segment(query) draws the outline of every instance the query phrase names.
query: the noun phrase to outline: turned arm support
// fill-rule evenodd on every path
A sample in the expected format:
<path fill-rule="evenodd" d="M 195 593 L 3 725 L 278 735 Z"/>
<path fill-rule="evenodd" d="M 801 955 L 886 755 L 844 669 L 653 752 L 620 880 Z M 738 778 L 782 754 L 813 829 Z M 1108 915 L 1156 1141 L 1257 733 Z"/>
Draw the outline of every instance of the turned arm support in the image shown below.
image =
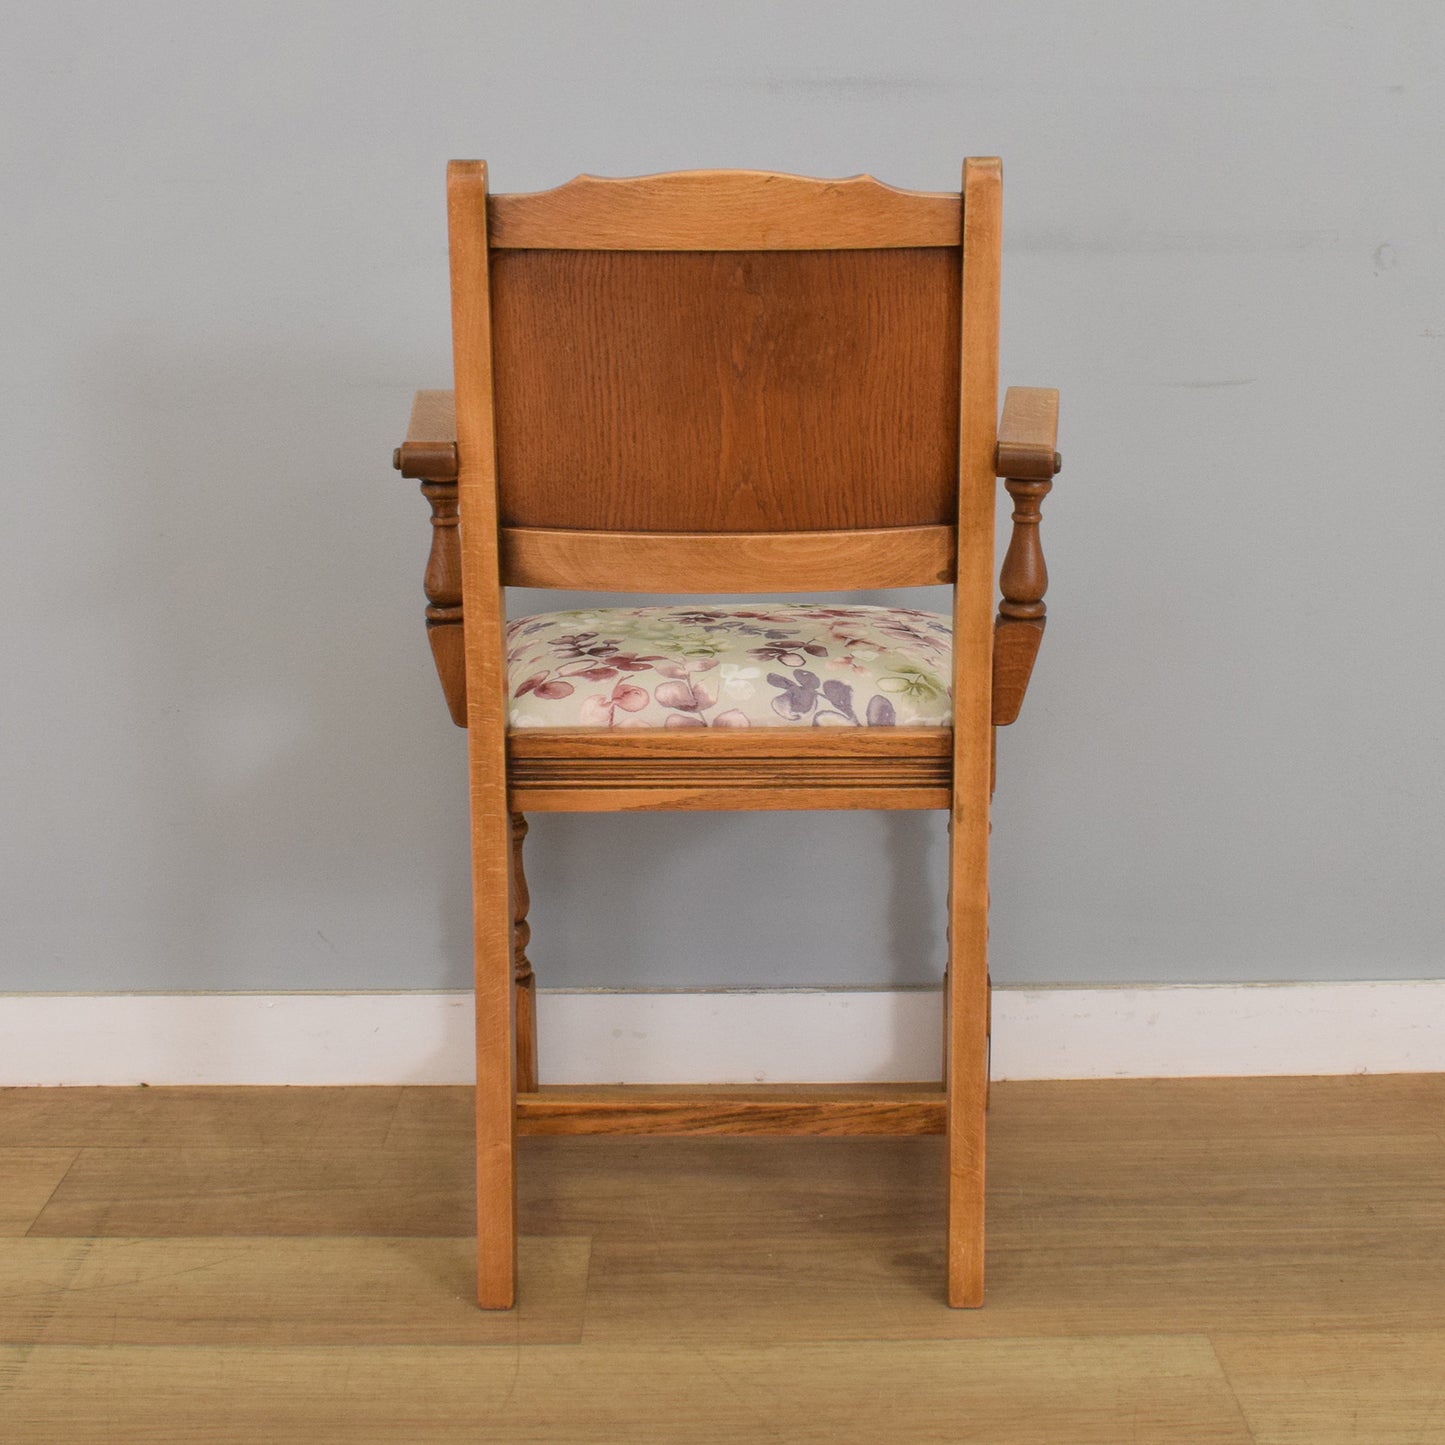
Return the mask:
<path fill-rule="evenodd" d="M 433 536 L 423 584 L 427 598 L 426 625 L 435 663 L 452 719 L 459 726 L 466 727 L 466 703 L 460 543 L 458 527 L 457 484 L 458 469 L 453 392 L 434 390 L 416 392 L 407 437 L 393 455 L 393 465 L 405 477 L 422 481 L 421 491 L 431 505 Z"/>
<path fill-rule="evenodd" d="M 995 469 L 1014 501 L 1013 531 L 1000 574 L 1001 600 L 995 625 L 993 667 L 993 721 L 996 726 L 1012 723 L 1019 714 L 1046 622 L 1045 594 L 1048 578 L 1039 536 L 1042 503 L 1062 462 L 1056 450 L 1058 391 L 1039 388 L 1008 388 L 999 430 Z"/>

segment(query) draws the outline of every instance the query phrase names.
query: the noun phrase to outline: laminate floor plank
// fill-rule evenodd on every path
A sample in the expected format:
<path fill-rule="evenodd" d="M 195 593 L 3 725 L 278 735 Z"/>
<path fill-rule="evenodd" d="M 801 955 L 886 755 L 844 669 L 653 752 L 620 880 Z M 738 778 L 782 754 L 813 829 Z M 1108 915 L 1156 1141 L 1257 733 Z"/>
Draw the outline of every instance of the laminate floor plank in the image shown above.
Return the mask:
<path fill-rule="evenodd" d="M 616 1138 L 584 1137 L 523 1139 L 519 1153 L 519 1212 L 529 1232 L 576 1232 L 642 1240 L 734 1237 L 741 1218 L 765 1236 L 809 1239 L 835 1232 L 849 1235 L 874 1231 L 891 1237 L 900 1230 L 941 1228 L 944 1208 L 942 1139 L 934 1138 Z"/>
<path fill-rule="evenodd" d="M 403 1154 L 376 1149 L 151 1148 L 85 1149 L 30 1228 L 34 1236 L 302 1235 L 471 1236 L 475 1229 L 473 1163 L 466 1153 Z"/>
<path fill-rule="evenodd" d="M 1399 1074 L 1247 1078 L 1192 1078 L 1148 1080 L 1006 1081 L 992 1085 L 990 1128 L 1066 1142 L 1275 1138 L 1294 1135 L 1317 1137 L 1372 1134 L 1385 1119 L 1391 1133 L 1438 1133 L 1445 1118 L 1445 1074 Z M 396 1116 L 401 1126 L 406 1100 Z"/>
<path fill-rule="evenodd" d="M 980 1445 L 1251 1445 L 1251 1439 L 1207 1339 L 1174 1336 L 1162 1338 L 827 1344 L 778 1349 L 729 1345 L 646 1351 L 523 1346 L 507 1351 L 461 1347 L 260 1349 L 39 1347 L 30 1355 L 0 1407 L 8 1416 L 6 1445 L 254 1445 L 395 1445 L 443 1445 L 466 1441 L 615 1445 L 876 1445 L 879 1440 Z"/>
<path fill-rule="evenodd" d="M 0 1147 L 120 1148 L 177 1147 L 243 1148 L 312 1146 L 381 1148 L 403 1092 L 399 1087 L 216 1087 L 46 1088 L 0 1087 Z"/>
<path fill-rule="evenodd" d="M 77 1157 L 77 1151 L 73 1149 L 0 1147 L 0 1236 L 24 1235 Z"/>
<path fill-rule="evenodd" d="M 384 1146 L 407 1151 L 462 1148 L 470 1151 L 475 1137 L 475 1095 L 471 1087 L 445 1086 L 403 1086 Z"/>
<path fill-rule="evenodd" d="M 1445 1440 L 1445 1329 L 1427 1332 L 1282 1334 L 1263 1337 L 1230 1335 L 1215 1336 L 1214 1346 L 1258 1445 L 1434 1445 Z"/>
<path fill-rule="evenodd" d="M 398 1238 L 272 1238 L 247 1236 L 167 1239 L 25 1239 L 0 1251 L 0 1341 L 10 1344 L 169 1345 L 494 1344 L 567 1344 L 581 1339 L 590 1242 L 584 1239 L 521 1239 L 518 1256 L 528 1286 L 515 1311 L 483 1312 L 475 1307 L 475 1255 L 470 1240 Z"/>
<path fill-rule="evenodd" d="M 687 1340 L 706 1342 L 959 1338 L 1293 1330 L 1306 1320 L 1323 1330 L 1428 1329 L 1445 1317 L 1445 1268 L 1406 1249 L 1388 1254 L 1368 1245 L 1337 1254 L 1302 1248 L 1292 1253 L 1254 1250 L 1244 1242 L 1226 1256 L 1208 1248 L 1174 1248 L 1122 1238 L 1113 1247 L 989 1251 L 986 1304 L 981 1311 L 950 1311 L 943 1302 L 941 1235 L 800 1240 L 749 1237 L 740 1229 L 735 1240 L 693 1242 L 594 1241 L 586 1329 L 587 1340 L 651 1344 Z"/>
<path fill-rule="evenodd" d="M 1288 1445 L 1445 1445 L 1445 1087 L 1429 1075 L 1386 1078 L 1141 1081 L 999 1086 L 990 1127 L 988 1303 L 981 1311 L 949 1311 L 943 1301 L 943 1159 L 940 1139 L 525 1139 L 520 1146 L 521 1306 L 511 1315 L 473 1311 L 470 1090 L 7 1091 L 0 1098 L 0 1204 L 28 1234 L 0 1238 L 0 1442 L 166 1442 L 527 1440 L 532 1442 L 893 1441 L 1173 1445 L 1194 1440 Z"/>

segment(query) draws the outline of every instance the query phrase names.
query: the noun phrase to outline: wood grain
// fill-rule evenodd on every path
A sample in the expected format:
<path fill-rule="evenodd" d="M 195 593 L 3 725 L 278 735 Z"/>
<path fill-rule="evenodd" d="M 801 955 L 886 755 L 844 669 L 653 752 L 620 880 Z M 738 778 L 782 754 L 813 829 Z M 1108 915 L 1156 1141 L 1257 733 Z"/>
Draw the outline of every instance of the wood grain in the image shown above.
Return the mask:
<path fill-rule="evenodd" d="M 847 776 L 838 776 L 846 765 L 828 767 L 826 777 L 791 783 L 768 780 L 765 769 L 742 781 L 721 779 L 713 769 L 694 769 L 700 776 L 672 781 L 575 779 L 563 782 L 534 778 L 518 778 L 513 787 L 513 803 L 532 812 L 726 811 L 941 810 L 949 807 L 948 785 L 908 777 L 906 770 L 897 770 L 872 782 L 851 781 Z"/>
<path fill-rule="evenodd" d="M 1061 464 L 1056 448 L 1059 397 L 1056 390 L 1014 387 L 1007 389 L 994 464 L 1013 500 L 1012 533 L 1000 575 L 1002 599 L 994 629 L 993 720 L 996 727 L 1012 724 L 1019 715 L 1046 624 L 1047 571 L 1039 537 L 1040 507 Z"/>
<path fill-rule="evenodd" d="M 964 283 L 962 292 L 960 437 L 957 482 L 958 558 L 953 610 L 954 728 L 953 781 L 950 829 L 946 1011 L 948 1118 L 948 1297 L 954 1307 L 978 1307 L 984 1300 L 985 1119 L 988 1096 L 988 856 L 992 763 L 991 667 L 983 664 L 991 654 L 993 599 L 993 545 L 1001 231 L 1001 168 L 997 159 L 970 159 L 964 163 Z"/>
<path fill-rule="evenodd" d="M 532 1091 L 538 1087 L 538 1045 L 536 1007 L 536 978 L 527 953 L 531 932 L 529 920 L 530 896 L 524 868 L 524 846 L 529 827 L 524 813 L 514 812 L 511 819 L 512 831 L 513 962 L 515 997 L 516 1072 L 518 1091 Z"/>
<path fill-rule="evenodd" d="M 365 1150 L 381 1146 L 404 1091 L 398 1087 L 210 1087 L 136 1087 L 0 1088 L 0 1144 L 31 1149 L 124 1148 L 256 1148 L 271 1145 Z"/>
<path fill-rule="evenodd" d="M 487 232 L 487 176 L 482 163 L 453 162 L 447 171 L 463 589 L 465 597 L 464 635 L 471 815 L 475 1014 L 476 1026 L 478 1297 L 483 1308 L 509 1308 L 515 1300 L 516 1260 L 515 1093 L 515 1004 L 511 886 L 511 807 L 508 800 L 505 752 L 507 689 L 498 533 L 499 517 L 493 381 L 493 348 Z"/>
<path fill-rule="evenodd" d="M 532 1135 L 673 1135 L 848 1136 L 937 1134 L 944 1130 L 944 1096 L 938 1085 L 661 1088 L 648 1086 L 552 1087 L 518 1097 L 519 1132 Z"/>
<path fill-rule="evenodd" d="M 456 483 L 424 482 L 421 489 L 431 506 L 432 544 L 424 577 L 424 588 L 429 602 L 425 612 L 428 641 L 451 717 L 456 726 L 466 727 L 467 721 L 464 621 L 458 495 Z"/>
<path fill-rule="evenodd" d="M 1141 1083 L 1132 1080 L 1008 1081 L 994 1085 L 991 1121 L 1018 1138 L 1036 1137 L 1105 1148 L 1118 1141 L 1157 1141 L 1177 1145 L 1206 1140 L 1365 1137 L 1374 1132 L 1393 1135 L 1430 1135 L 1445 1117 L 1445 1073 L 1309 1077 L 1156 1079 Z M 402 1119 L 412 1105 L 415 1091 L 405 1091 L 395 1117 Z"/>
<path fill-rule="evenodd" d="M 1052 481 L 1007 479 L 1004 483 L 1014 502 L 1011 537 L 1000 574 L 1001 599 L 994 627 L 993 720 L 996 727 L 1013 723 L 1018 717 L 1047 620 L 1044 598 L 1048 584 L 1048 574 L 1039 536 L 1042 502 L 1052 487 Z"/>
<path fill-rule="evenodd" d="M 502 968 L 503 940 L 525 916 L 524 887 L 503 835 L 509 811 L 750 807 L 949 807 L 951 827 L 947 1010 L 948 1296 L 958 1306 L 982 1303 L 985 1106 L 987 1098 L 987 851 L 992 768 L 992 476 L 998 457 L 997 377 L 1001 174 L 997 160 L 969 160 L 960 197 L 894 192 L 865 176 L 842 183 L 744 172 L 697 172 L 619 181 L 583 177 L 552 192 L 488 202 L 485 166 L 459 161 L 448 171 L 465 666 L 443 645 L 436 658 L 455 711 L 464 688 L 470 744 L 476 971 L 479 1279 L 482 1304 L 503 1308 L 514 1298 L 516 1062 L 515 990 Z M 503 581 L 600 590 L 812 590 L 942 581 L 954 577 L 954 722 L 947 775 L 937 755 L 735 756 L 714 747 L 705 755 L 504 755 L 506 708 L 499 591 Z M 522 1101 L 529 1127 L 642 1127 L 664 1113 L 670 1127 L 748 1127 L 744 1103 L 703 1112 L 678 1100 L 654 1109 L 553 1096 Z M 445 401 L 425 400 L 398 463 L 443 472 L 448 464 Z M 857 1103 L 807 1106 L 770 1100 L 751 1117 L 753 1126 L 858 1124 Z M 1029 467 L 1049 419 L 1041 392 L 1012 401 L 1005 439 Z M 448 590 L 429 619 L 440 642 L 453 637 L 458 618 Z M 440 479 L 431 481 L 439 535 L 455 532 Z M 1037 618 L 1006 591 L 1017 621 Z M 894 1110 L 893 1126 L 913 1127 L 920 1117 Z"/>
<path fill-rule="evenodd" d="M 530 1282 L 526 1298 L 513 1314 L 477 1310 L 473 1301 L 474 1251 L 469 1238 L 284 1238 L 223 1236 L 206 1238 L 27 1239 L 0 1255 L 0 1339 L 17 1343 L 143 1345 L 482 1344 L 575 1344 L 581 1340 L 589 1251 L 586 1238 L 522 1239 L 520 1252 Z"/>
<path fill-rule="evenodd" d="M 916 526 L 953 522 L 958 448 L 958 250 L 814 251 L 746 254 L 502 251 L 493 260 L 497 461 L 504 526 L 660 532 L 785 532 Z"/>
<path fill-rule="evenodd" d="M 935 1139 L 742 1141 L 647 1141 L 642 1157 L 664 1145 L 678 1156 L 652 1165 L 651 1187 L 640 1166 L 628 1197 L 668 1201 L 677 1223 L 646 1230 L 606 1226 L 625 1206 L 620 1198 L 595 1219 L 589 1323 L 601 1336 L 635 1345 L 871 1337 L 885 1320 L 888 1337 L 1006 1337 L 1190 1331 L 1293 1331 L 1303 1318 L 1329 1330 L 1429 1328 L 1445 1317 L 1445 1228 L 1434 1206 L 1445 1172 L 1445 1154 L 1421 1136 L 1260 1142 L 1254 1149 L 1225 1138 L 1187 1149 L 1157 1139 L 1137 1146 L 1064 1146 L 1047 1136 L 1021 1140 L 991 1118 L 988 1306 L 961 1314 L 943 1308 L 943 1213 L 936 1185 L 944 1159 Z M 528 1209 L 550 1229 L 577 1222 L 572 1207 L 539 1201 Z M 741 1177 L 745 1158 L 757 1161 L 752 1214 Z M 706 1293 L 707 1315 L 689 1318 L 681 1301 Z M 536 1141 L 532 1144 L 590 1144 L 601 1157 L 609 1141 Z"/>
<path fill-rule="evenodd" d="M 406 438 L 393 457 L 393 465 L 406 478 L 435 481 L 455 481 L 458 473 L 455 397 L 451 390 L 420 390 L 415 393 Z"/>
<path fill-rule="evenodd" d="M 514 805 L 537 811 L 616 811 L 667 808 L 778 810 L 865 806 L 880 809 L 948 807 L 951 740 L 947 729 L 774 729 L 746 730 L 629 730 L 515 729 L 507 736 Z"/>
<path fill-rule="evenodd" d="M 615 532 L 504 526 L 501 536 L 503 579 L 506 585 L 596 591 L 704 593 L 708 592 L 775 593 L 856 590 L 942 584 L 954 580 L 955 536 L 952 526 L 930 525 L 847 531 L 737 533 Z"/>
<path fill-rule="evenodd" d="M 0 1235 L 24 1235 L 76 1158 L 74 1149 L 33 1149 L 0 1147 Z"/>
<path fill-rule="evenodd" d="M 1010 387 L 1006 391 L 996 447 L 995 468 L 997 476 L 1031 480 L 1049 480 L 1060 470 L 1060 460 L 1056 451 L 1059 398 L 1057 389 Z"/>
<path fill-rule="evenodd" d="M 473 1232 L 474 1189 L 471 1152 L 402 1152 L 312 1145 L 285 1147 L 155 1147 L 84 1149 L 31 1226 L 30 1236 L 311 1235 L 465 1236 Z"/>
<path fill-rule="evenodd" d="M 744 170 L 710 170 L 615 178 L 582 175 L 549 191 L 495 195 L 490 213 L 490 242 L 493 247 L 594 250 L 732 251 L 838 248 L 957 247 L 960 241 L 960 198 L 957 194 L 899 190 L 864 174 L 835 180 Z"/>
<path fill-rule="evenodd" d="M 1006 726 L 1016 721 L 1020 713 L 1044 632 L 1045 619 L 1026 621 L 1001 617 L 995 622 L 993 656 L 992 701 L 992 719 L 995 726 Z"/>
<path fill-rule="evenodd" d="M 1431 1445 L 1445 1437 L 1445 1330 L 1422 1332 L 1391 1331 L 1378 1334 L 1348 1331 L 1284 1334 L 1267 1337 L 1225 1334 L 1214 1337 L 1213 1346 L 1258 1445 Z"/>
<path fill-rule="evenodd" d="M 0 1244 L 0 1432 L 11 1441 L 217 1445 L 477 1439 L 570 1440 L 955 1440 L 961 1425 L 978 1441 L 1235 1441 L 1282 1445 L 1433 1445 L 1439 1427 L 1445 1332 L 1445 1146 L 1438 1135 L 1445 1076 L 1002 1083 L 991 1111 L 989 1308 L 959 1312 L 945 1306 L 941 1138 L 535 1138 L 522 1140 L 523 1292 L 515 1314 L 473 1314 L 466 1304 L 473 1114 L 471 1090 L 14 1090 L 0 1093 L 0 1130 L 71 1142 L 82 1152 L 39 1223 L 95 1223 L 98 1237 L 56 1238 L 54 1227 Z M 291 1132 L 305 1141 L 291 1148 L 241 1143 Z M 337 1141 L 318 1138 L 328 1120 L 345 1125 Z M 192 1146 L 213 1127 L 216 1147 Z"/>
<path fill-rule="evenodd" d="M 777 728 L 735 729 L 613 729 L 527 728 L 511 730 L 507 736 L 508 757 L 513 764 L 549 760 L 650 760 L 673 765 L 712 761 L 764 762 L 784 770 L 793 763 L 865 761 L 876 765 L 912 759 L 946 763 L 951 760 L 952 738 L 948 728 L 906 727 Z"/>
<path fill-rule="evenodd" d="M 7 1400 L 8 1444 L 227 1445 L 264 1441 L 269 1445 L 388 1445 L 392 1442 L 568 1442 L 572 1445 L 734 1445 L 784 1441 L 791 1445 L 874 1445 L 881 1439 L 1035 1445 L 1120 1445 L 1121 1439 L 1172 1445 L 1251 1445 L 1207 1340 L 1179 1336 L 1095 1340 L 870 1342 L 803 1346 L 786 1352 L 754 1347 L 626 1349 L 520 1346 L 514 1350 L 352 1347 L 322 1348 L 44 1347 L 32 1353 Z"/>
<path fill-rule="evenodd" d="M 466 727 L 466 700 L 462 578 L 457 483 L 458 468 L 454 392 L 433 390 L 416 392 L 406 441 L 394 453 L 394 465 L 406 477 L 422 479 L 421 491 L 431 506 L 432 540 L 424 580 L 427 636 L 452 719 L 459 726 Z"/>

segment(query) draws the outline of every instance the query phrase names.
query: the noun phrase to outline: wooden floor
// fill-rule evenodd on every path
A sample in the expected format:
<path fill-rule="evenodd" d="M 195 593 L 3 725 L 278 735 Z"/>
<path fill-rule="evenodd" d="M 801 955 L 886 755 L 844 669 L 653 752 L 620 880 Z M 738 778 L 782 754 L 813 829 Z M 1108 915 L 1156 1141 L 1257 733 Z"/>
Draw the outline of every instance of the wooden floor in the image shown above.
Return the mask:
<path fill-rule="evenodd" d="M 965 1442 L 989 1445 L 1257 1442 L 1261 1445 L 1438 1445 L 1445 1440 L 1445 1075 L 1318 1079 L 1007 1084 L 995 1087 L 991 1122 L 989 1300 L 981 1312 L 952 1312 L 943 1305 L 941 1140 L 530 1139 L 523 1142 L 521 1306 L 510 1315 L 471 1308 L 469 1096 L 461 1089 L 0 1090 L 0 1442 L 129 1442 L 619 1442 Z"/>

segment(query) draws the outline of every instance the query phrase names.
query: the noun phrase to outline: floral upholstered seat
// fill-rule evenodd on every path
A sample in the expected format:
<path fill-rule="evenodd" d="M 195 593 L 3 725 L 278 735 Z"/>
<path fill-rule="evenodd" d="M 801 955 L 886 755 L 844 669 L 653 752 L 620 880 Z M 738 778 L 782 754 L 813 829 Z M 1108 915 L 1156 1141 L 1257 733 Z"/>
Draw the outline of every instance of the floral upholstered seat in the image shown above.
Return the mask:
<path fill-rule="evenodd" d="M 739 606 L 656 606 L 547 612 L 515 619 L 507 627 L 511 727 L 614 727 L 947 726 L 950 722 L 951 625 L 945 616 L 906 608 L 765 603 Z"/>

